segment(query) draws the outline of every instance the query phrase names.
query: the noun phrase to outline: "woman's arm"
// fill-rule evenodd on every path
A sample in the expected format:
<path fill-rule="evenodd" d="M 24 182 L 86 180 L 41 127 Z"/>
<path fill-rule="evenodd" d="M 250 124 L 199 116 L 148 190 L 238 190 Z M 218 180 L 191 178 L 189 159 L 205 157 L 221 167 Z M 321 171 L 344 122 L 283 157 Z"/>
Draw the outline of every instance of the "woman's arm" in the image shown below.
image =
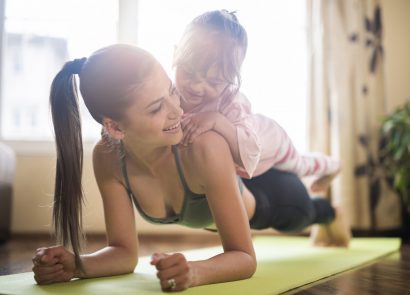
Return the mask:
<path fill-rule="evenodd" d="M 155 255 L 152 263 L 157 267 L 158 275 L 163 290 L 170 290 L 169 280 L 174 279 L 176 283 L 176 290 L 182 290 L 188 287 L 214 283 L 245 279 L 251 277 L 256 269 L 256 260 L 251 238 L 249 222 L 238 187 L 233 161 L 228 145 L 222 137 L 214 132 L 207 132 L 197 138 L 187 153 L 187 160 L 192 166 L 188 169 L 190 174 L 196 174 L 193 178 L 197 179 L 205 192 L 224 248 L 224 252 L 206 260 L 187 262 L 181 254 L 175 254 L 168 256 L 159 254 Z"/>
<path fill-rule="evenodd" d="M 198 171 L 198 175 L 202 182 L 222 243 L 224 249 L 224 253 L 203 261 L 192 262 L 192 266 L 196 275 L 194 284 L 198 285 L 250 278 L 256 270 L 256 259 L 251 238 L 249 221 L 237 183 L 237 179 L 231 154 L 227 142 L 220 136 L 212 132 L 208 132 L 199 138 L 192 148 L 194 168 Z"/>
<path fill-rule="evenodd" d="M 124 187 L 119 180 L 121 176 L 120 167 L 120 160 L 115 151 L 107 153 L 107 148 L 102 144 L 98 144 L 94 150 L 93 157 L 94 172 L 103 201 L 107 240 L 107 246 L 100 250 L 90 254 L 82 255 L 81 259 L 84 265 L 85 272 L 79 275 L 83 278 L 105 276 L 113 275 L 132 272 L 136 266 L 138 258 L 138 242 L 133 207 L 131 202 Z M 113 171 L 115 171 L 117 177 L 115 177 Z"/>
<path fill-rule="evenodd" d="M 113 172 L 118 171 L 119 160 L 115 152 L 110 152 L 100 143 L 94 148 L 93 159 L 95 176 L 100 190 L 103 201 L 107 238 L 107 246 L 93 253 L 81 255 L 80 257 L 84 267 L 84 272 L 81 272 L 75 264 L 74 259 L 74 255 L 62 246 L 43 248 L 38 249 L 33 260 L 34 265 L 33 269 L 36 281 L 40 284 L 47 284 L 64 281 L 68 281 L 75 277 L 82 278 L 88 278 L 114 275 L 132 272 L 137 264 L 138 254 L 138 242 L 135 224 L 133 208 L 126 191 Z"/>

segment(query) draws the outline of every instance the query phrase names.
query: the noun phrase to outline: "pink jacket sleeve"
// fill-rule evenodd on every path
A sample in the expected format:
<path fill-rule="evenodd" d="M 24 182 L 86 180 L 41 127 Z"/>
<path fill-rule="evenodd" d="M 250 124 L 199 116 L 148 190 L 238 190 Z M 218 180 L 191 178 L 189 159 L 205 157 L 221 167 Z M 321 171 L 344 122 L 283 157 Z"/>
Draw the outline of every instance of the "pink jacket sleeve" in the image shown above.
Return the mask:
<path fill-rule="evenodd" d="M 261 154 L 261 147 L 257 133 L 255 124 L 252 116 L 251 105 L 247 98 L 239 92 L 234 98 L 227 101 L 222 102 L 219 108 L 219 110 L 236 128 L 239 152 L 242 163 L 237 163 L 237 172 L 243 177 L 251 178 L 259 162 Z"/>

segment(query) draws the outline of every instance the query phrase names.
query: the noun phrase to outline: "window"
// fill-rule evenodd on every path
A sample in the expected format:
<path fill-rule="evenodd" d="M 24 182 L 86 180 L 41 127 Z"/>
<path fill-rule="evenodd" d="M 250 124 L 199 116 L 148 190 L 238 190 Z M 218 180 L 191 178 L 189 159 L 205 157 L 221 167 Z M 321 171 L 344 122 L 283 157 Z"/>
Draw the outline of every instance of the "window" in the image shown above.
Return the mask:
<path fill-rule="evenodd" d="M 248 35 L 248 52 L 242 70 L 242 85 L 241 90 L 251 102 L 255 113 L 261 113 L 274 119 L 284 127 L 298 149 L 302 151 L 306 149 L 306 114 L 307 70 L 305 12 L 305 4 L 303 0 L 280 1 L 264 0 L 251 1 L 227 0 L 216 0 L 200 1 L 180 0 L 169 1 L 153 0 L 140 0 L 138 4 L 138 40 L 139 45 L 154 54 L 172 77 L 172 56 L 174 46 L 179 39 L 186 25 L 196 16 L 208 10 L 225 9 L 232 11 L 237 11 L 237 16 L 247 31 Z"/>
<path fill-rule="evenodd" d="M 72 0 L 68 1 L 56 0 L 13 0 L 5 3 L 5 14 L 3 54 L 3 70 L 2 93 L 0 110 L 1 114 L 0 131 L 2 139 L 11 140 L 50 140 L 52 136 L 52 127 L 48 101 L 50 85 L 53 78 L 67 60 L 87 56 L 92 52 L 100 47 L 117 42 L 118 0 Z M 89 138 L 99 134 L 95 131 L 98 127 L 87 111 L 83 111 L 84 137 Z"/>
<path fill-rule="evenodd" d="M 0 131 L 2 139 L 19 140 L 50 140 L 52 136 L 52 128 L 48 104 L 49 87 L 52 79 L 65 60 L 87 56 L 93 51 L 117 40 L 117 26 L 121 35 L 133 36 L 125 41 L 133 42 L 153 53 L 172 77 L 173 73 L 171 66 L 174 46 L 178 41 L 185 27 L 192 18 L 208 10 L 221 9 L 236 10 L 239 19 L 248 32 L 249 45 L 247 55 L 242 70 L 243 81 L 241 90 L 251 101 L 254 112 L 264 114 L 278 121 L 286 130 L 299 150 L 305 150 L 306 145 L 305 123 L 307 72 L 305 13 L 304 0 L 275 1 L 269 0 L 212 0 L 202 1 L 180 0 L 63 0 L 11 0 L 6 2 L 5 39 L 3 59 L 3 89 L 0 109 L 1 113 Z M 92 120 L 87 111 L 83 111 L 84 137 L 94 139 L 98 136 L 99 125 Z"/>

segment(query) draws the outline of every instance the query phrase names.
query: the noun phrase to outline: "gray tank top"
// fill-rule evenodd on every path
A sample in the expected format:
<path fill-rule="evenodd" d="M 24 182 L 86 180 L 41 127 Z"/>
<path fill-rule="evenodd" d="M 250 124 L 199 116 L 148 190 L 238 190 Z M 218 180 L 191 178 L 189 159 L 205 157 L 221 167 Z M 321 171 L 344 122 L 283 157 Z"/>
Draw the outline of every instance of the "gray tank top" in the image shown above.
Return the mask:
<path fill-rule="evenodd" d="M 166 218 L 158 218 L 147 215 L 141 208 L 130 187 L 127 170 L 124 151 L 121 160 L 121 167 L 126 187 L 129 197 L 134 204 L 138 211 L 144 219 L 151 223 L 160 224 L 180 224 L 188 227 L 197 228 L 206 228 L 214 223 L 212 215 L 207 200 L 206 195 L 193 193 L 189 188 L 183 174 L 178 149 L 176 145 L 172 147 L 178 174 L 184 189 L 184 196 L 183 205 L 180 213 Z M 243 190 L 243 184 L 241 178 L 238 176 L 238 184 L 241 194 Z"/>

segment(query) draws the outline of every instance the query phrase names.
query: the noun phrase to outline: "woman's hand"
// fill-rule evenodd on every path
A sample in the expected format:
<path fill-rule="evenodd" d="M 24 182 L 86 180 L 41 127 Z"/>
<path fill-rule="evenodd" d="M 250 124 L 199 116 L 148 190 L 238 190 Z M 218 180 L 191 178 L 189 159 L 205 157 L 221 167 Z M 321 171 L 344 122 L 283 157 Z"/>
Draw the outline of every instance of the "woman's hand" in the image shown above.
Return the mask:
<path fill-rule="evenodd" d="M 35 254 L 32 260 L 34 265 L 32 269 L 34 273 L 34 278 L 39 285 L 49 284 L 61 282 L 68 282 L 74 277 L 76 270 L 74 255 L 63 247 L 61 246 L 55 246 L 53 247 L 45 248 L 41 248 L 37 249 Z"/>
<path fill-rule="evenodd" d="M 194 277 L 192 269 L 189 263 L 186 259 L 183 254 L 177 253 L 170 255 L 162 253 L 154 253 L 152 256 L 151 265 L 155 266 L 157 270 L 157 276 L 160 280 L 161 289 L 164 291 L 181 291 L 187 289 L 193 285 Z"/>

